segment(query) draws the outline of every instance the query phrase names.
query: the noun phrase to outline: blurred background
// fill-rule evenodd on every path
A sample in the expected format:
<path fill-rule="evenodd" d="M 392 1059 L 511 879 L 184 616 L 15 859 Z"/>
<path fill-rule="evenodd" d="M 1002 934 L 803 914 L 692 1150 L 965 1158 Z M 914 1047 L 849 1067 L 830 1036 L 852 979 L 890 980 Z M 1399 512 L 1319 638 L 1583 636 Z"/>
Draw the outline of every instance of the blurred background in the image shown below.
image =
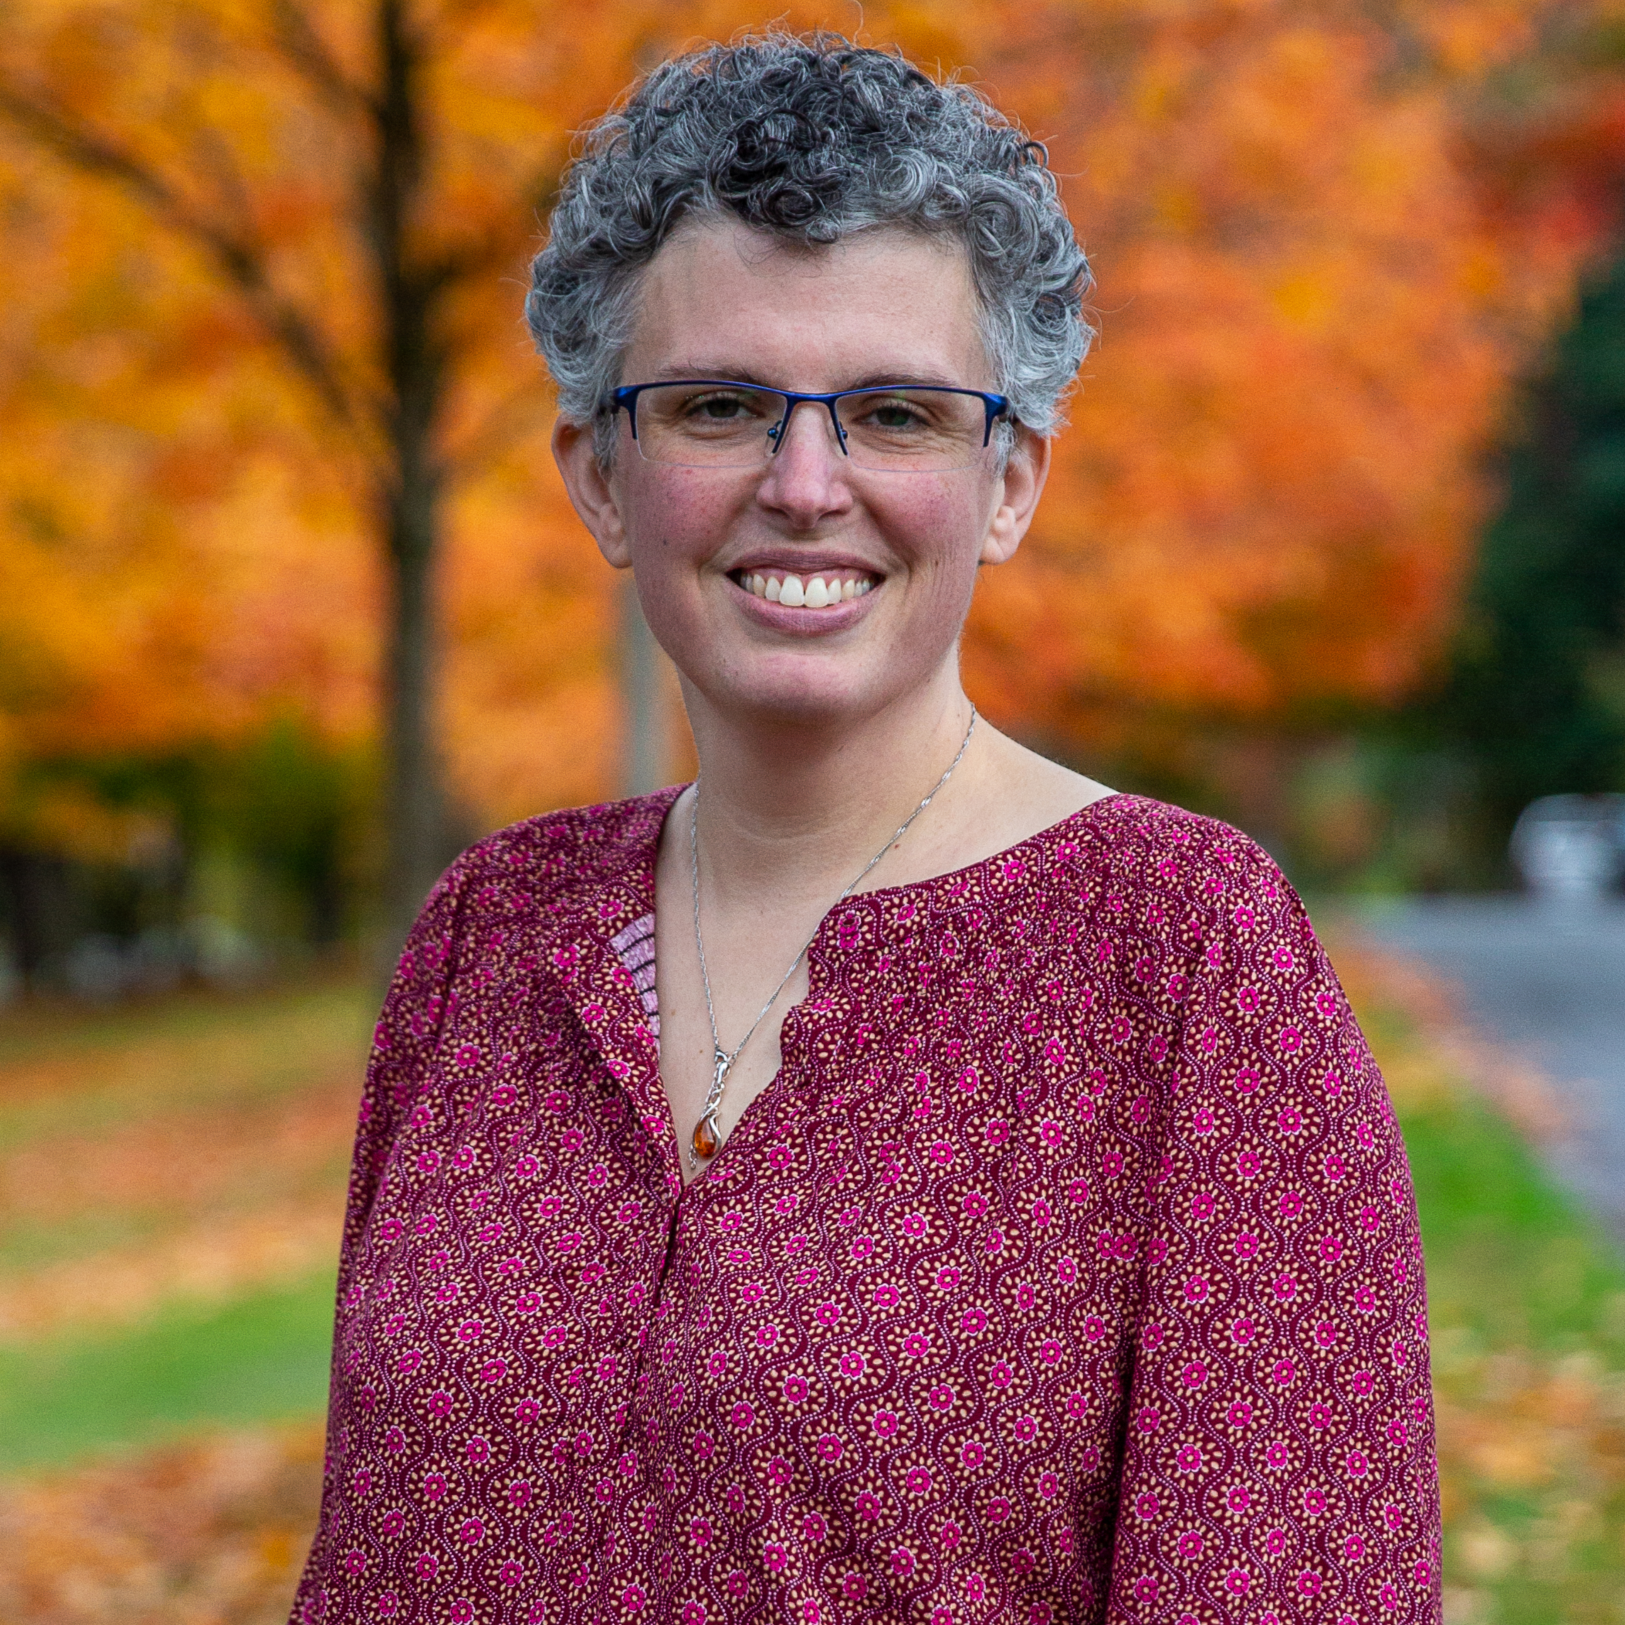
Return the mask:
<path fill-rule="evenodd" d="M 10 0 L 0 8 L 0 1621 L 280 1621 L 314 1516 L 339 1207 L 377 971 L 444 862 L 472 838 L 519 816 L 668 783 L 690 760 L 670 673 L 566 504 L 546 450 L 552 400 L 519 319 L 524 277 L 575 130 L 671 49 L 768 21 L 842 28 L 973 78 L 1043 138 L 1097 272 L 1100 344 L 1087 363 L 1039 523 L 1017 561 L 985 580 L 964 651 L 970 692 L 1000 726 L 1103 780 L 1231 819 L 1265 843 L 1308 896 L 1383 1061 L 1410 1145 L 1428 1247 L 1452 1625 L 1625 1621 L 1625 174 L 1625 8 L 1576 0 L 932 0 L 829 9 L 651 0 Z"/>

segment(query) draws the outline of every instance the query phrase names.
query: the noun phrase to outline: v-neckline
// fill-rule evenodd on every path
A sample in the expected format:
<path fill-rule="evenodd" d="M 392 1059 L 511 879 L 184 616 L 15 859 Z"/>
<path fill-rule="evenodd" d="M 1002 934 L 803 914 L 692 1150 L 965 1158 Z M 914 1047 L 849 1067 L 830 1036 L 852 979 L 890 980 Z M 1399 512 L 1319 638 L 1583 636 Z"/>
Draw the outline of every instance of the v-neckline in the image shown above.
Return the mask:
<path fill-rule="evenodd" d="M 781 1064 L 745 1106 L 713 1157 L 690 1179 L 683 1172 L 688 1143 L 681 1134 L 660 1064 L 661 1017 L 658 988 L 658 949 L 653 954 L 654 1027 L 648 1025 L 649 1010 L 640 1013 L 653 1049 L 652 1081 L 677 1160 L 678 1205 L 689 1192 L 707 1184 L 726 1183 L 712 1178 L 740 1133 L 758 1115 L 757 1105 L 782 1093 L 785 1069 L 782 1040 L 783 1028 L 815 997 L 815 966 L 838 909 L 882 906 L 931 887 L 961 893 L 973 878 L 988 871 L 1024 862 L 1030 872 L 1035 866 L 1029 861 L 1040 850 L 1057 844 L 1074 825 L 1082 826 L 1104 805 L 1137 799 L 1122 792 L 1109 792 L 993 854 L 939 874 L 856 892 L 832 904 L 822 917 L 805 950 L 809 985 L 803 998 L 787 1008 L 781 1021 Z M 658 942 L 658 862 L 665 827 L 689 783 L 656 792 L 651 801 L 665 800 L 648 849 L 631 880 L 648 906 L 637 917 L 650 919 L 650 940 Z"/>

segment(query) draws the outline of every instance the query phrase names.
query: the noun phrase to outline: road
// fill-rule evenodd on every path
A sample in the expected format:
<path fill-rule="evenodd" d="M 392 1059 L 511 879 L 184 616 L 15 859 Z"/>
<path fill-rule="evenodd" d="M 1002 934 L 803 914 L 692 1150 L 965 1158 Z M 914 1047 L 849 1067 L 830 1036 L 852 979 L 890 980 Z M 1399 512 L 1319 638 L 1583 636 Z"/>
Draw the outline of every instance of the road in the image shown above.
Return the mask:
<path fill-rule="evenodd" d="M 1557 1174 L 1618 1234 L 1625 1237 L 1625 901 L 1562 906 L 1518 897 L 1420 899 L 1369 910 L 1362 923 L 1375 941 L 1417 957 L 1460 985 L 1467 1012 L 1480 1030 L 1510 1042 L 1541 1066 L 1557 1086 L 1572 1126 L 1560 1141 L 1546 1149 Z"/>

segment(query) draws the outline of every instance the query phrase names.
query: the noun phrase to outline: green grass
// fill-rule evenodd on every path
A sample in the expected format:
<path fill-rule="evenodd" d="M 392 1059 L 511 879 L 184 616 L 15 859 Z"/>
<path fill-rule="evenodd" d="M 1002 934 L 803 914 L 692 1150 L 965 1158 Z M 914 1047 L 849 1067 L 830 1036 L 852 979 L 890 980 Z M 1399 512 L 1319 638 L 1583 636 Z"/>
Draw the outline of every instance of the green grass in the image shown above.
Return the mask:
<path fill-rule="evenodd" d="M 1400 1112 L 1421 1217 L 1431 1318 L 1435 1326 L 1467 1330 L 1487 1346 L 1521 1347 L 1557 1354 L 1585 1350 L 1625 1369 L 1625 1268 L 1609 1238 L 1560 1191 L 1519 1136 L 1491 1110 L 1469 1097 L 1435 1108 Z"/>
<path fill-rule="evenodd" d="M 1361 1012 L 1368 1034 L 1392 1081 L 1416 1190 L 1426 1264 L 1445 1521 L 1446 1619 L 1468 1625 L 1625 1625 L 1625 1262 L 1617 1245 L 1557 1185 L 1511 1125 L 1445 1073 L 1403 1013 L 1380 1008 Z"/>
<path fill-rule="evenodd" d="M 1625 1264 L 1616 1245 L 1576 1209 L 1513 1128 L 1447 1074 L 1405 1013 L 1372 1000 L 1360 1013 L 1392 1084 L 1415 1180 L 1426 1254 L 1447 1523 L 1446 1576 L 1451 1619 L 1465 1625 L 1625 1625 Z M 53 1465 L 214 1425 L 259 1423 L 320 1415 L 326 1394 L 333 1279 L 327 1270 L 291 1288 L 259 1292 L 213 1310 L 170 1308 L 133 1330 L 64 1336 L 0 1350 L 0 1469 Z M 259 1100 L 295 1090 L 314 1064 L 333 1066 L 361 1021 L 359 995 L 344 987 L 108 1016 L 52 1042 L 46 1027 L 0 1034 L 0 1131 L 37 1133 L 41 1116 L 74 1115 L 88 1097 L 111 1121 L 147 1111 L 186 1112 L 240 1090 Z M 83 1056 L 81 1097 L 13 1099 L 9 1126 L 4 1092 L 7 1050 L 12 1068 Z M 140 1224 L 137 1213 L 84 1215 L 89 1228 Z M 19 1232 L 10 1245 L 26 1256 L 40 1241 Z"/>
<path fill-rule="evenodd" d="M 0 1286 L 52 1264 L 124 1254 L 279 1204 L 339 1215 L 348 1145 L 297 1139 L 298 1152 L 266 1154 L 290 1121 L 308 1124 L 312 1100 L 357 1089 L 370 1019 L 369 997 L 353 980 L 276 986 L 238 994 L 195 993 L 92 1012 L 63 1005 L 27 1007 L 0 1013 Z M 0 1469 L 66 1462 L 215 1424 L 248 1424 L 319 1413 L 325 1403 L 335 1258 L 292 1286 L 280 1281 L 211 1307 L 162 1299 L 137 1323 L 94 1330 L 83 1324 L 0 1343 Z M 51 1177 L 88 1153 L 110 1172 L 107 1187 L 62 1182 L 74 1205 L 51 1194 Z M 202 1178 L 177 1180 L 174 1200 L 156 1158 L 170 1158 Z M 6 1179 L 31 1198 L 4 1210 Z M 337 1111 L 344 1143 L 349 1139 L 342 1102 Z"/>
<path fill-rule="evenodd" d="M 144 1443 L 199 1426 L 267 1422 L 320 1413 L 326 1400 L 334 1289 L 332 1273 L 324 1272 L 291 1288 L 256 1294 L 212 1311 L 166 1312 L 136 1330 L 115 1336 L 55 1340 L 0 1350 L 0 1469 L 54 1463 L 79 1456 Z"/>
<path fill-rule="evenodd" d="M 0 1233 L 0 1275 L 35 1268 L 63 1259 L 81 1258 L 97 1252 L 136 1245 L 163 1231 L 161 1222 L 144 1212 L 126 1210 L 102 1210 L 65 1220 L 37 1221 L 12 1219 Z"/>

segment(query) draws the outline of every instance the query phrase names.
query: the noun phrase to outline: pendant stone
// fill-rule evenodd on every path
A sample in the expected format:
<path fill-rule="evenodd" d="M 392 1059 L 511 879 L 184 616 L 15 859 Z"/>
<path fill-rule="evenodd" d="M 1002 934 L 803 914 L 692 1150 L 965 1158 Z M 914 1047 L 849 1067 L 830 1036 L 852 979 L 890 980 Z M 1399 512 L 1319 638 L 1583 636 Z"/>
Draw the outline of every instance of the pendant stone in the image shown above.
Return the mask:
<path fill-rule="evenodd" d="M 696 1157 L 708 1160 L 715 1155 L 719 1147 L 719 1141 L 712 1122 L 709 1111 L 697 1123 L 692 1136 L 692 1146 Z"/>
<path fill-rule="evenodd" d="M 715 1118 L 732 1060 L 714 1045 L 713 1052 L 714 1078 L 704 1108 L 694 1130 L 691 1143 L 696 1158 L 708 1160 L 715 1155 L 720 1146 L 720 1137 L 717 1132 Z"/>

